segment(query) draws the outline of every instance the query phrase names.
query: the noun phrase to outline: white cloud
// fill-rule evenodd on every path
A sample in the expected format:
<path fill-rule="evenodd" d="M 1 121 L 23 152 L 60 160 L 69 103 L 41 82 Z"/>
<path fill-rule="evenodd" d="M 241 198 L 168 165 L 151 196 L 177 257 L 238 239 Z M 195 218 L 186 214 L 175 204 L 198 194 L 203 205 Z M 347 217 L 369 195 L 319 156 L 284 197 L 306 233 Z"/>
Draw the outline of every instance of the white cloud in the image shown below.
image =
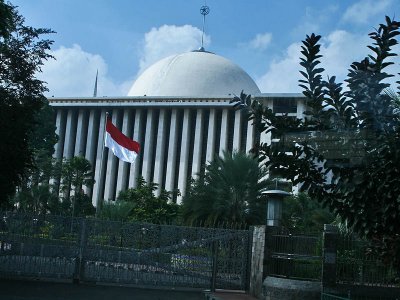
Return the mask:
<path fill-rule="evenodd" d="M 249 46 L 254 49 L 259 50 L 265 50 L 270 44 L 272 40 L 272 34 L 268 32 L 260 34 L 258 34 L 256 35 L 254 39 L 253 39 L 249 42 Z"/>
<path fill-rule="evenodd" d="M 262 92 L 270 93 L 277 92 L 277 93 L 282 92 L 286 93 L 295 92 L 300 92 L 297 81 L 299 78 L 298 73 L 299 67 L 299 63 L 300 43 L 295 43 L 290 45 L 287 49 L 284 57 L 280 60 L 275 60 L 271 63 L 267 72 L 260 78 L 257 81 L 258 86 Z"/>
<path fill-rule="evenodd" d="M 364 24 L 368 23 L 370 17 L 380 15 L 389 7 L 393 0 L 378 0 L 380 1 L 372 0 L 361 0 L 348 8 L 343 15 L 342 20 L 346 22 L 360 24 Z"/>
<path fill-rule="evenodd" d="M 38 74 L 38 78 L 47 82 L 47 87 L 50 89 L 46 96 L 67 97 L 89 97 L 93 96 L 95 78 L 97 69 L 99 71 L 97 96 L 116 96 L 125 95 L 129 89 L 128 83 L 116 84 L 107 74 L 107 65 L 103 58 L 99 55 L 86 52 L 82 50 L 80 46 L 75 44 L 70 48 L 62 47 L 49 53 L 55 57 L 55 61 L 51 59 L 45 63 L 42 69 L 42 73 Z"/>
<path fill-rule="evenodd" d="M 309 35 L 314 32 L 315 33 L 323 31 L 321 28 L 325 28 L 326 25 L 329 24 L 329 21 L 335 14 L 338 11 L 339 7 L 337 4 L 330 4 L 328 5 L 322 7 L 324 8 L 317 9 L 313 6 L 309 6 L 305 7 L 305 15 L 301 16 L 298 22 L 297 26 L 293 27 L 291 31 L 291 36 L 297 40 L 300 38 L 303 39 L 307 35 Z"/>
<path fill-rule="evenodd" d="M 79 45 L 76 44 L 69 48 L 63 47 L 49 52 L 57 59 L 46 61 L 42 69 L 43 72 L 38 74 L 38 78 L 47 82 L 49 92 L 45 96 L 66 97 L 89 97 L 93 96 L 94 86 L 96 71 L 99 70 L 97 96 L 117 96 L 126 95 L 133 83 L 133 79 L 120 83 L 115 82 L 108 74 L 108 65 L 100 55 L 87 52 L 82 49 Z M 187 25 L 182 26 L 164 25 L 158 28 L 154 28 L 145 34 L 143 46 L 141 50 L 140 65 L 140 72 L 153 63 L 167 56 L 192 50 L 199 48 L 202 32 L 197 28 Z M 210 37 L 204 36 L 205 46 L 209 45 L 210 41 Z"/>
<path fill-rule="evenodd" d="M 321 59 L 322 65 L 326 70 L 324 76 L 336 76 L 341 81 L 347 76 L 349 67 L 352 62 L 362 60 L 369 52 L 366 46 L 369 44 L 369 40 L 367 35 L 357 35 L 341 30 L 336 30 L 321 40 L 322 44 L 321 49 L 321 53 L 324 57 Z"/>
<path fill-rule="evenodd" d="M 321 65 L 326 71 L 322 74 L 324 79 L 328 77 L 337 76 L 337 82 L 342 82 L 347 76 L 349 67 L 352 62 L 361 60 L 372 52 L 366 47 L 371 41 L 367 35 L 357 35 L 342 30 L 338 30 L 333 32 L 326 37 L 321 39 L 321 54 L 324 56 L 320 59 Z M 273 61 L 270 65 L 266 73 L 256 81 L 261 91 L 267 93 L 274 92 L 278 93 L 291 92 L 302 92 L 298 85 L 298 80 L 303 78 L 299 72 L 301 68 L 299 64 L 300 50 L 301 43 L 294 43 L 288 47 L 282 59 Z M 387 68 L 387 72 L 391 74 L 395 74 L 400 72 L 400 66 L 398 63 Z M 390 77 L 387 82 L 394 84 L 395 79 Z M 396 54 L 400 46 L 393 50 Z"/>
<path fill-rule="evenodd" d="M 145 35 L 143 47 L 141 51 L 139 74 L 145 70 L 148 67 L 157 61 L 168 56 L 197 49 L 201 46 L 201 41 L 202 31 L 199 29 L 190 25 L 179 26 L 171 25 L 164 25 L 158 28 L 153 28 L 148 32 Z M 206 35 L 204 37 L 204 41 L 205 49 L 210 43 L 210 37 Z"/>

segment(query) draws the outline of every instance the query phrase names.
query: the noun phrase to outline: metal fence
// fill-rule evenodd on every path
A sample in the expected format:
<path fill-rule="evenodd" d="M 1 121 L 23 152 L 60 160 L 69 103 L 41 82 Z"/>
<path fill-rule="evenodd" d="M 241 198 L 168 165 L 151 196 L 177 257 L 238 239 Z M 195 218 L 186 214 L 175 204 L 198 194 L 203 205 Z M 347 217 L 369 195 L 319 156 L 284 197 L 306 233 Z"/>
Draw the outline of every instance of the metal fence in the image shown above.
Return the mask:
<path fill-rule="evenodd" d="M 76 218 L 42 215 L 33 215 L 7 212 L 0 214 L 0 277 L 11 277 L 55 278 L 93 282 L 121 283 L 158 286 L 204 288 L 247 289 L 249 275 L 249 257 L 251 241 L 250 230 L 189 227 L 128 222 L 116 222 L 94 219 Z"/>
<path fill-rule="evenodd" d="M 372 250 L 368 241 L 363 240 L 351 235 L 340 235 L 337 227 L 330 225 L 326 225 L 324 233 L 324 248 L 322 285 L 324 292 L 340 295 L 351 294 L 351 299 L 362 300 L 377 300 L 400 299 L 400 293 L 399 274 L 396 274 L 394 266 L 388 265 L 384 265 L 376 254 Z"/>
<path fill-rule="evenodd" d="M 264 277 L 269 276 L 303 280 L 322 281 L 323 292 L 320 299 L 340 299 L 375 300 L 400 299 L 400 275 L 392 266 L 384 265 L 377 255 L 368 250 L 369 245 L 367 241 L 361 240 L 353 236 L 341 236 L 336 229 L 322 234 L 305 235 L 291 234 L 279 228 L 267 228 L 265 248 Z"/>
<path fill-rule="evenodd" d="M 321 259 L 322 247 L 322 235 L 295 235 L 284 233 L 276 230 L 270 229 L 266 235 L 264 272 L 264 276 L 272 276 L 296 279 L 313 280 L 320 280 L 322 267 Z"/>
<path fill-rule="evenodd" d="M 370 250 L 370 245 L 367 241 L 360 239 L 353 235 L 340 236 L 340 234 L 337 239 L 336 252 L 337 257 L 336 262 L 336 289 L 344 291 L 346 290 L 351 291 L 351 299 L 362 300 L 377 300 L 400 299 L 400 275 L 392 265 L 385 265 L 380 259 L 377 254 Z"/>
<path fill-rule="evenodd" d="M 339 296 L 331 294 L 325 293 L 321 293 L 321 300 L 349 300 L 351 299 L 350 296 L 346 297 Z"/>
<path fill-rule="evenodd" d="M 363 285 L 374 286 L 372 285 L 383 286 L 393 286 L 397 283 L 396 278 L 398 275 L 392 266 L 383 264 L 377 255 L 372 253 L 368 249 L 369 245 L 366 241 L 359 239 L 352 235 L 347 236 L 340 236 L 338 240 L 337 249 L 337 270 L 336 279 L 340 283 Z"/>

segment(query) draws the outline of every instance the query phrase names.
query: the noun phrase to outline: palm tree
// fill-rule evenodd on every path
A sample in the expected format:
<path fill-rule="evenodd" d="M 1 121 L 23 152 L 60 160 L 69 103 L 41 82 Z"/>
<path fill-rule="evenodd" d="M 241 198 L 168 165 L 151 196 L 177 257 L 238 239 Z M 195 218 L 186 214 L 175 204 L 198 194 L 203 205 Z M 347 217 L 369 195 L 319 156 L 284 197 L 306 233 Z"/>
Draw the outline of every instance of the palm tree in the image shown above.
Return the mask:
<path fill-rule="evenodd" d="M 58 213 L 59 205 L 59 200 L 56 194 L 52 193 L 48 185 L 42 184 L 44 185 L 31 186 L 33 187 L 23 189 L 16 194 L 13 199 L 14 204 L 18 207 L 18 210 L 35 213 L 36 214 L 54 213 Z"/>
<path fill-rule="evenodd" d="M 61 183 L 63 194 L 63 201 L 69 203 L 71 200 L 71 191 L 73 192 L 72 201 L 72 216 L 75 216 L 75 211 L 77 208 L 92 211 L 91 207 L 86 208 L 87 204 L 86 202 L 91 201 L 85 193 L 84 194 L 83 186 L 92 187 L 94 183 L 93 174 L 90 162 L 82 156 L 78 156 L 67 160 L 64 160 L 62 164 Z"/>
<path fill-rule="evenodd" d="M 183 201 L 183 217 L 188 223 L 197 222 L 203 222 L 207 224 L 214 224 L 222 222 L 236 223 L 257 224 L 263 223 L 265 216 L 265 201 L 261 199 L 261 192 L 267 187 L 266 170 L 258 165 L 258 161 L 252 156 L 242 152 L 233 152 L 235 153 L 224 152 L 222 157 L 216 157 L 210 164 L 206 166 L 205 174 L 199 176 L 199 178 L 191 183 L 189 190 Z"/>

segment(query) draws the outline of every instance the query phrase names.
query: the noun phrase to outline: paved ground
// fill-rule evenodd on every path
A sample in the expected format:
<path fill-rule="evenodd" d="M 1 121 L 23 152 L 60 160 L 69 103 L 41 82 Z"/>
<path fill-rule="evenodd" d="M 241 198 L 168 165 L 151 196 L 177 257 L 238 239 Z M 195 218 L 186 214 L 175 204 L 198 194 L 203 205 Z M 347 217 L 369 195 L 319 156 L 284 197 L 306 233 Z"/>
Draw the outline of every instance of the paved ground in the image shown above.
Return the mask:
<path fill-rule="evenodd" d="M 227 292 L 217 291 L 219 292 L 210 293 L 211 296 L 213 296 L 209 299 L 226 300 L 257 300 L 256 298 L 251 296 L 244 293 L 238 292 Z"/>
<path fill-rule="evenodd" d="M 0 280 L 0 300 L 11 300 L 98 300 L 181 300 L 204 300 L 206 296 L 201 292 L 168 290 L 162 289 L 145 289 L 128 287 L 110 286 L 94 286 L 81 284 L 79 285 L 67 283 L 54 283 L 34 281 Z"/>

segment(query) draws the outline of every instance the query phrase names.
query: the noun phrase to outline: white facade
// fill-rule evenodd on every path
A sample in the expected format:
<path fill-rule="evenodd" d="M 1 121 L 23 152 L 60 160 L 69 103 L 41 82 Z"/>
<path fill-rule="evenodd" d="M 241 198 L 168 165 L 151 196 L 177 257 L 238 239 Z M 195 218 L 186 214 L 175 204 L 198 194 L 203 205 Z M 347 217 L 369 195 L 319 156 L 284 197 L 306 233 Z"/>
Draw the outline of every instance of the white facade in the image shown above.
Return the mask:
<path fill-rule="evenodd" d="M 286 112 L 293 116 L 301 117 L 303 110 L 303 96 L 299 94 L 261 94 L 255 83 L 240 67 L 221 57 L 208 52 L 197 51 L 164 59 L 152 66 L 140 76 L 130 90 L 130 94 L 134 96 L 110 98 L 106 97 L 80 98 L 50 98 L 49 102 L 56 112 L 55 120 L 59 141 L 55 148 L 55 158 L 69 158 L 79 155 L 85 156 L 92 163 L 95 179 L 95 183 L 92 189 L 85 191 L 90 195 L 95 206 L 101 201 L 115 200 L 119 192 L 128 188 L 136 187 L 138 177 L 142 176 L 147 182 L 156 182 L 159 186 L 158 193 L 162 188 L 171 191 L 179 190 L 185 196 L 188 180 L 204 170 L 204 166 L 217 155 L 221 155 L 224 151 L 250 151 L 256 140 L 256 131 L 241 111 L 235 111 L 230 103 L 235 94 L 239 95 L 242 89 L 279 113 Z M 113 123 L 126 135 L 139 142 L 141 146 L 141 150 L 134 164 L 119 161 L 107 148 L 103 149 L 106 111 L 111 114 Z M 269 136 L 261 134 L 261 141 L 267 141 Z M 178 203 L 182 198 L 174 196 Z"/>
<path fill-rule="evenodd" d="M 256 134 L 252 125 L 240 111 L 235 111 L 229 102 L 231 98 L 206 99 L 174 98 L 163 99 L 147 97 L 123 97 L 119 98 L 52 98 L 49 103 L 56 109 L 56 122 L 59 139 L 55 153 L 55 158 L 69 158 L 75 155 L 83 155 L 92 163 L 96 182 L 92 190 L 87 190 L 95 206 L 99 200 L 115 200 L 119 192 L 127 188 L 135 187 L 138 176 L 143 176 L 146 181 L 158 183 L 159 187 L 171 191 L 178 189 L 184 196 L 188 179 L 202 171 L 206 163 L 213 159 L 215 154 L 221 155 L 223 151 L 249 151 L 253 146 Z M 141 152 L 133 165 L 119 160 L 106 147 L 103 151 L 105 118 L 106 112 L 111 113 L 113 123 L 126 135 L 138 141 L 141 145 Z M 277 95 L 265 94 L 257 98 L 272 108 L 274 102 L 297 101 L 297 111 L 290 114 L 294 116 L 301 114 L 303 97 L 297 94 Z M 261 135 L 262 141 L 267 141 L 268 137 Z"/>

